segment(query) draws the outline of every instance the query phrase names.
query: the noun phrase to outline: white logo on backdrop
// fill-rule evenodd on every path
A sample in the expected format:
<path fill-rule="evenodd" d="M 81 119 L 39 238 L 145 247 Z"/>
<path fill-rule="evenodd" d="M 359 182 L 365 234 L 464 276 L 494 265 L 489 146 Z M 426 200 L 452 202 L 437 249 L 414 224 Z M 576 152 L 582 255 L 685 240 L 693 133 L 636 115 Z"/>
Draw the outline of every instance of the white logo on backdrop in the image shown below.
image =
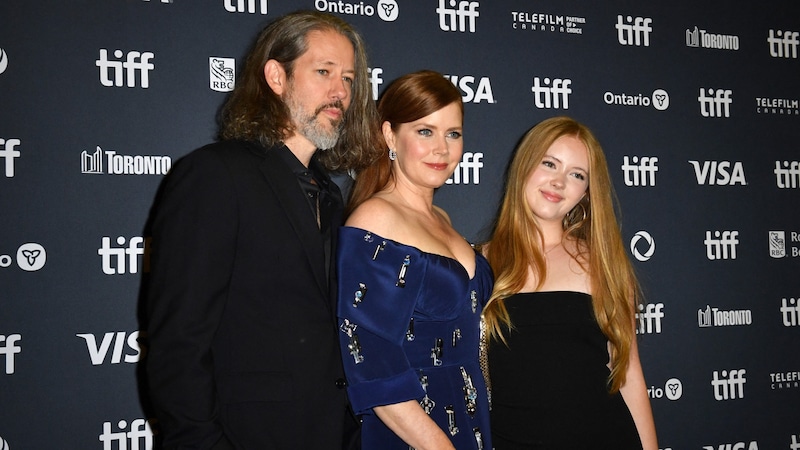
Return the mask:
<path fill-rule="evenodd" d="M 213 57 L 209 57 L 209 71 L 210 89 L 219 92 L 229 92 L 233 90 L 235 83 L 235 65 L 236 63 L 234 58 Z"/>
<path fill-rule="evenodd" d="M 651 258 L 655 251 L 655 242 L 652 236 L 647 231 L 638 231 L 632 238 L 630 244 L 630 249 L 635 258 L 639 261 L 646 262 Z M 638 243 L 643 240 L 647 246 L 643 253 L 639 251 Z"/>
<path fill-rule="evenodd" d="M 8 61 L 8 56 L 4 49 L 0 48 L 0 74 L 4 73 L 7 69 L 9 60 Z"/>
<path fill-rule="evenodd" d="M 254 14 L 259 13 L 263 15 L 267 14 L 268 10 L 268 0 L 225 0 L 224 3 L 225 10 L 232 13 L 247 13 Z"/>

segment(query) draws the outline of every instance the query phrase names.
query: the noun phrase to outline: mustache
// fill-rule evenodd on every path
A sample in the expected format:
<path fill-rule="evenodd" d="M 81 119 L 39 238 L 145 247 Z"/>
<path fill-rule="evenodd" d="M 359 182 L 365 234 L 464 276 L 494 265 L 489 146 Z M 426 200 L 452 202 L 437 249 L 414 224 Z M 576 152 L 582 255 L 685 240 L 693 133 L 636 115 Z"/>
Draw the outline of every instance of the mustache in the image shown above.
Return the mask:
<path fill-rule="evenodd" d="M 319 107 L 315 110 L 315 116 L 317 115 L 325 109 L 334 108 L 336 108 L 343 112 L 344 114 L 345 110 L 342 100 L 337 100 L 333 102 Z"/>

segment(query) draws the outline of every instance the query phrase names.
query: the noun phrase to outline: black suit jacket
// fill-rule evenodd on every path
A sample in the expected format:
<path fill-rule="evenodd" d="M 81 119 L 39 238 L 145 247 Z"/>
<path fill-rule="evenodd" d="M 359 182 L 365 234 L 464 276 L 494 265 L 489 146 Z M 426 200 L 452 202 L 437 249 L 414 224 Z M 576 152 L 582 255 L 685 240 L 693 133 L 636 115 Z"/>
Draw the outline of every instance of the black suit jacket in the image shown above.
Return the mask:
<path fill-rule="evenodd" d="M 327 274 L 322 237 L 295 175 L 276 152 L 279 148 L 266 149 L 255 143 L 228 141 L 205 146 L 184 157 L 171 169 L 153 212 L 147 324 L 150 347 L 146 363 L 150 393 L 160 425 L 165 448 L 308 449 L 340 449 L 348 416 L 335 317 L 335 265 L 329 260 L 331 274 Z M 340 190 L 327 177 L 323 180 L 331 194 L 321 206 L 324 217 L 330 217 L 333 246 L 343 214 Z"/>

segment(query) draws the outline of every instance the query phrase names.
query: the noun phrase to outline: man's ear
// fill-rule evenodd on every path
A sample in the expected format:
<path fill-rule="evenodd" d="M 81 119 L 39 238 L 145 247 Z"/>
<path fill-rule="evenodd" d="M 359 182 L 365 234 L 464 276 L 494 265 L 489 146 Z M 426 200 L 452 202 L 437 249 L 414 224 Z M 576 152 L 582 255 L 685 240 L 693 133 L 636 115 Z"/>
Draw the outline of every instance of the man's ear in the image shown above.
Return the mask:
<path fill-rule="evenodd" d="M 287 90 L 287 79 L 285 70 L 282 64 L 273 59 L 267 61 L 264 67 L 264 73 L 265 79 L 268 85 L 279 98 Z"/>

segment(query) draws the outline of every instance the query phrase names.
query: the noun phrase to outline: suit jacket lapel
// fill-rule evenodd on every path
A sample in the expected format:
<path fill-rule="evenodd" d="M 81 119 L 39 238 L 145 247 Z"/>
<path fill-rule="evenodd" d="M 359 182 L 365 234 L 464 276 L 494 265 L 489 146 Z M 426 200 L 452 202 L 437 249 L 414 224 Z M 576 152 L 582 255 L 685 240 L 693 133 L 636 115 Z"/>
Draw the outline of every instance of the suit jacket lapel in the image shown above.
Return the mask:
<path fill-rule="evenodd" d="M 296 177 L 276 152 L 279 149 L 274 147 L 266 150 L 260 149 L 264 154 L 264 160 L 259 168 L 264 175 L 265 181 L 273 190 L 288 220 L 294 229 L 300 244 L 308 259 L 311 271 L 318 286 L 326 299 L 329 297 L 327 276 L 325 270 L 325 258 L 322 239 L 314 219 L 309 213 L 307 202 L 299 185 Z"/>

